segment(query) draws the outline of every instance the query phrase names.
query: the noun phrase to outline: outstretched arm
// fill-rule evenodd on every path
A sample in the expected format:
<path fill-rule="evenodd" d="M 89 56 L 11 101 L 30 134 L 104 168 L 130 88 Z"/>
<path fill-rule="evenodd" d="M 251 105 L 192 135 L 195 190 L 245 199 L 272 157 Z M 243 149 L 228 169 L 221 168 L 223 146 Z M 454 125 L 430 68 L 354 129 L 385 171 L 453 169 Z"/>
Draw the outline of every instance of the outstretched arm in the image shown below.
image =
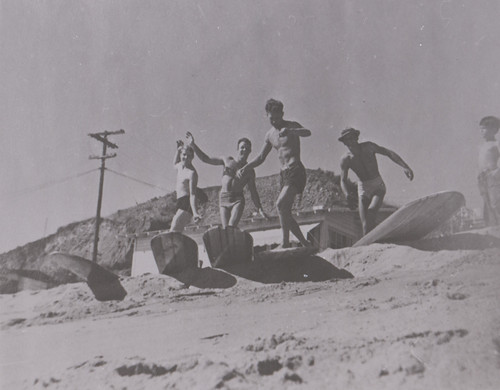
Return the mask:
<path fill-rule="evenodd" d="M 283 128 L 281 129 L 279 134 L 280 136 L 284 136 L 290 134 L 294 134 L 299 137 L 307 137 L 311 136 L 311 131 L 308 129 L 300 127 L 296 128 Z"/>
<path fill-rule="evenodd" d="M 244 175 L 247 170 L 252 169 L 262 164 L 265 160 L 267 156 L 272 149 L 272 146 L 270 142 L 269 142 L 266 137 L 266 140 L 262 148 L 260 153 L 251 161 L 249 162 L 243 167 L 237 171 L 237 177 L 241 179 Z"/>
<path fill-rule="evenodd" d="M 184 145 L 183 141 L 179 140 L 176 141 L 177 147 L 176 152 L 174 157 L 173 164 L 175 167 L 180 160 L 180 152 L 181 150 Z"/>
<path fill-rule="evenodd" d="M 195 153 L 201 161 L 211 165 L 224 165 L 224 162 L 222 158 L 209 157 L 206 153 L 203 152 L 195 142 L 194 139 L 193 135 L 189 132 L 187 132 L 186 135 L 187 142 L 193 149 Z"/>
<path fill-rule="evenodd" d="M 198 179 L 198 175 L 196 171 L 193 171 L 192 175 L 191 175 L 189 183 L 190 197 L 190 205 L 193 212 L 193 218 L 196 223 L 201 218 L 197 211 L 196 204 L 197 204 L 196 197 L 196 192 Z"/>
<path fill-rule="evenodd" d="M 259 213 L 263 218 L 268 219 L 267 215 L 264 211 L 261 204 L 260 197 L 257 190 L 255 180 L 255 173 L 253 173 L 252 177 L 248 182 L 248 189 L 249 189 L 252 200 Z"/>
<path fill-rule="evenodd" d="M 404 160 L 396 153 L 386 148 L 373 144 L 375 147 L 375 152 L 388 157 L 394 162 L 398 165 L 402 167 L 404 170 L 405 175 L 409 178 L 410 182 L 414 178 L 414 174 L 412 170 Z"/>

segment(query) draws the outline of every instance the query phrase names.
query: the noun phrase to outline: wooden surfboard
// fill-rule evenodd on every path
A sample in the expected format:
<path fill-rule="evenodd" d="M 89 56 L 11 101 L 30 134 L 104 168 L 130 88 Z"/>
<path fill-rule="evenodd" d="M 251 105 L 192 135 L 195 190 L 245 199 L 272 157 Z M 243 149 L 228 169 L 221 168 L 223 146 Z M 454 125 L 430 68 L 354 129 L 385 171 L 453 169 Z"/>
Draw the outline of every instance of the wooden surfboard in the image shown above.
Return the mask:
<path fill-rule="evenodd" d="M 239 263 L 244 263 L 251 262 L 253 257 L 253 238 L 249 233 L 241 231 L 237 228 L 229 226 L 225 228 L 218 226 L 210 229 L 205 232 L 203 236 L 203 240 L 210 262 L 213 267 L 219 268 Z"/>
<path fill-rule="evenodd" d="M 128 294 L 121 284 L 117 275 L 112 272 L 107 270 L 96 263 L 79 256 L 58 252 L 54 252 L 48 255 L 48 259 L 55 264 L 69 271 L 74 274 L 82 280 L 86 282 L 97 300 L 101 301 L 116 300 L 122 300 Z"/>
<path fill-rule="evenodd" d="M 422 238 L 431 232 L 452 217 L 465 203 L 465 198 L 461 193 L 454 191 L 445 191 L 436 193 L 413 201 L 405 205 L 400 208 L 371 231 L 354 244 L 353 247 L 368 245 L 375 242 L 396 243 L 414 241 Z"/>
<path fill-rule="evenodd" d="M 304 258 L 312 255 L 318 252 L 318 248 L 314 247 L 294 247 L 290 248 L 284 248 L 276 249 L 255 253 L 255 259 L 260 261 L 283 260 L 295 259 L 300 258 Z"/>
<path fill-rule="evenodd" d="M 153 237 L 151 241 L 151 246 L 158 269 L 161 274 L 169 275 L 178 273 L 188 268 L 194 268 L 198 267 L 198 247 L 195 241 L 189 237 L 178 232 L 168 232 L 159 234 Z"/>

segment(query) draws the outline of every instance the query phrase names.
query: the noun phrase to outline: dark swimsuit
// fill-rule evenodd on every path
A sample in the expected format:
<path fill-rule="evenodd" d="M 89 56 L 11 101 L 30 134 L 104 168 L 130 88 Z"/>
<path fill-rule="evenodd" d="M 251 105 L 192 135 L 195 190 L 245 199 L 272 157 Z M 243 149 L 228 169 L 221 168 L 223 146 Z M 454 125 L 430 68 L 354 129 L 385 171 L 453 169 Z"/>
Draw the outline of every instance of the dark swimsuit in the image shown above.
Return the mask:
<path fill-rule="evenodd" d="M 182 196 L 181 198 L 177 199 L 176 204 L 176 209 L 180 209 L 189 213 L 192 215 L 193 215 L 193 213 L 190 204 L 190 196 L 186 195 L 187 196 Z"/>
<path fill-rule="evenodd" d="M 236 170 L 233 168 L 225 166 L 223 170 L 223 176 L 226 175 L 232 178 L 236 178 Z"/>
<path fill-rule="evenodd" d="M 287 185 L 292 186 L 299 192 L 297 193 L 302 193 L 305 187 L 306 183 L 306 172 L 305 168 L 301 162 L 298 162 L 293 164 L 289 167 L 285 169 L 281 170 L 280 174 L 281 184 L 281 188 Z"/>
<path fill-rule="evenodd" d="M 219 199 L 220 207 L 229 208 L 231 209 L 238 204 L 243 204 L 243 208 L 245 203 L 245 199 L 242 191 L 237 192 L 235 191 L 221 191 Z M 236 169 L 230 167 L 224 166 L 223 172 L 223 176 L 226 175 L 236 180 Z"/>

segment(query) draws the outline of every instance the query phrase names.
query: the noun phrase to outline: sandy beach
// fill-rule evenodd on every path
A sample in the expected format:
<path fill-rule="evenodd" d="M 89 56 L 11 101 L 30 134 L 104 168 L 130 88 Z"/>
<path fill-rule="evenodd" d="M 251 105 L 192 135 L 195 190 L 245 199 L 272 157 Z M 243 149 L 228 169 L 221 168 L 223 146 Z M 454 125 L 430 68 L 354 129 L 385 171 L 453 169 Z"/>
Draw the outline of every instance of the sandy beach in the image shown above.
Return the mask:
<path fill-rule="evenodd" d="M 48 290 L 23 292 L 0 296 L 1 388 L 12 389 L 284 389 L 346 389 L 495 389 L 500 381 L 500 310 L 498 304 L 500 293 L 500 229 L 489 228 L 415 243 L 413 247 L 393 244 L 375 244 L 365 247 L 323 251 L 313 259 L 299 259 L 291 264 L 281 263 L 255 269 L 244 277 L 212 269 L 200 269 L 176 278 L 160 275 L 121 278 L 128 294 L 123 301 L 98 302 L 85 283 L 67 284 Z"/>

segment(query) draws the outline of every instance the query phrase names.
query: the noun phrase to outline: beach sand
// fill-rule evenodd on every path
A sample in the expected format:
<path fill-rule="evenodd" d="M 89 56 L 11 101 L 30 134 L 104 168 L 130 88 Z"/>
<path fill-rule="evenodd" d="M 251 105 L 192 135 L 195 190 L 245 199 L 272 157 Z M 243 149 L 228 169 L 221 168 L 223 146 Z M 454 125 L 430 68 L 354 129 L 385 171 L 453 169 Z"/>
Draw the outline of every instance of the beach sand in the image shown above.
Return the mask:
<path fill-rule="evenodd" d="M 29 291 L 0 296 L 0 384 L 2 389 L 358 389 L 498 389 L 500 381 L 500 228 L 489 228 L 415 243 L 411 246 L 388 244 L 375 244 L 365 247 L 327 250 L 311 258 L 234 270 L 230 274 L 220 270 L 202 269 L 175 278 L 161 275 L 121 278 L 128 295 L 121 301 L 98 302 L 85 283 L 68 284 L 47 290 Z"/>

